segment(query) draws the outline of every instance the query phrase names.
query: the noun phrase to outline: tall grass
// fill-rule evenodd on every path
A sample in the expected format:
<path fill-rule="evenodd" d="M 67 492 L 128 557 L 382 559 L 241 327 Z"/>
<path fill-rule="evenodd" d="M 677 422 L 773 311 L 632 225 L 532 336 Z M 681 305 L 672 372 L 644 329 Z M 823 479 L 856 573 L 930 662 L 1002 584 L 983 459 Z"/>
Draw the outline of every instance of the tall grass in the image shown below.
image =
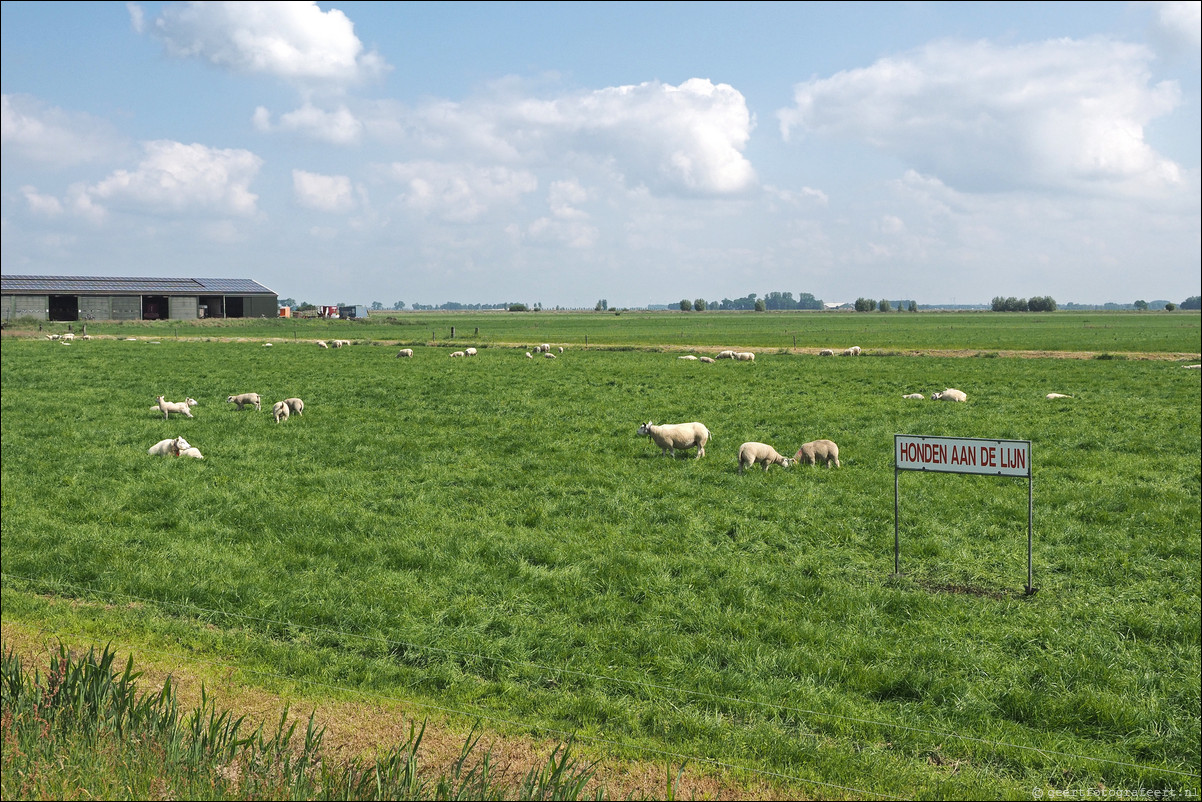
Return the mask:
<path fill-rule="evenodd" d="M 653 351 L 569 351 L 557 360 L 526 360 L 521 352 L 493 347 L 466 361 L 426 347 L 406 361 L 384 348 L 315 349 L 312 345 L 95 341 L 65 349 L 49 343 L 6 341 L 2 356 L 4 616 L 174 640 L 274 675 L 396 695 L 530 727 L 744 766 L 812 783 L 923 797 L 1013 796 L 1035 787 L 1196 788 L 1199 763 L 1200 397 L 1197 373 L 1149 361 L 907 358 L 836 359 L 764 353 L 753 363 L 690 364 Z M 892 436 L 900 433 L 1031 440 L 1035 473 L 1035 597 L 1024 597 L 1027 483 L 988 477 L 901 475 L 902 575 L 893 577 Z M 735 473 L 740 442 L 760 439 L 786 453 L 819 436 L 838 441 L 845 468 Z M 714 433 L 704 460 L 665 458 L 634 429 L 648 421 L 702 420 Z M 276 426 L 267 413 L 237 412 L 223 398 L 244 391 L 306 399 L 305 415 Z M 147 457 L 147 446 L 180 433 L 203 450 L 204 462 Z M 196 420 L 164 420 L 148 408 L 157 394 L 200 399 Z M 951 386 L 968 391 L 967 405 L 904 401 L 901 394 Z M 116 603 L 67 611 L 40 600 L 45 592 Z M 1049 403 L 1050 390 L 1077 396 Z"/>

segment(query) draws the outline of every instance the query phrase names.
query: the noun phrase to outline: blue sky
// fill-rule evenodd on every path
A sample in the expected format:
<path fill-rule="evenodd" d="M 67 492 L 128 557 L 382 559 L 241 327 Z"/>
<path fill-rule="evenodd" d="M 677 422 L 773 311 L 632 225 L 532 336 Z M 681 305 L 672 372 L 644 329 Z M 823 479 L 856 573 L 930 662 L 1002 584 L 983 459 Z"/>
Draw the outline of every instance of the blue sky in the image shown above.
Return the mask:
<path fill-rule="evenodd" d="M 1202 253 L 1200 3 L 71 3 L 2 3 L 2 260 L 5 274 L 251 277 L 285 296 L 318 303 L 540 303 L 545 307 L 639 306 L 783 291 L 839 302 L 862 297 L 987 304 L 993 296 L 1051 295 L 1063 304 L 1183 298 L 1199 294 Z"/>

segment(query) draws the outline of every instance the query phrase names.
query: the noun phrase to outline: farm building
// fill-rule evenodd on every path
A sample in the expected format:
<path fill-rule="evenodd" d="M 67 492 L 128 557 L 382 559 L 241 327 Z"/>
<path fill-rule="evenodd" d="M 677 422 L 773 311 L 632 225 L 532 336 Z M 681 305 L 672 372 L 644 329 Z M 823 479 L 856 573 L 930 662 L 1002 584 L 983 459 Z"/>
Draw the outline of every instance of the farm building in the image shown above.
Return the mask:
<path fill-rule="evenodd" d="M 101 320 L 133 320 L 270 317 L 278 316 L 278 297 L 275 292 L 250 279 L 197 278 L 106 277 L 2 275 L 0 279 L 0 320 L 9 321 L 24 317 L 50 321 Z"/>

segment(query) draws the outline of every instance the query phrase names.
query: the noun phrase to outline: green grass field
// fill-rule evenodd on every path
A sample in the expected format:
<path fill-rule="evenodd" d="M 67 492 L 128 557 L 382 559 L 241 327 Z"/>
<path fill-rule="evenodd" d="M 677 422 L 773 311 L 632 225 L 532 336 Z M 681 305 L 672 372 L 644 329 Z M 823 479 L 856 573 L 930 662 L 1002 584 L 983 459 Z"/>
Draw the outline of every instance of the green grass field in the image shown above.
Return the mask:
<path fill-rule="evenodd" d="M 356 342 L 416 343 L 411 361 L 382 346 L 319 350 L 310 343 L 338 323 L 274 321 L 227 327 L 89 325 L 89 332 L 140 337 L 72 344 L 5 338 L 2 374 L 3 617 L 63 631 L 107 634 L 300 682 L 383 693 L 484 718 L 501 730 L 579 734 L 582 746 L 662 763 L 665 753 L 764 773 L 807 796 L 1028 797 L 1033 789 L 1199 789 L 1202 398 L 1198 372 L 1158 360 L 965 358 L 899 355 L 908 349 L 1091 350 L 1101 354 L 1198 352 L 1198 315 L 1056 315 L 782 315 L 785 342 L 771 343 L 773 315 L 717 316 L 686 315 L 410 315 L 395 324 L 341 322 Z M 1027 481 L 910 474 L 900 475 L 902 575 L 893 576 L 894 433 L 1031 440 L 1034 470 L 1034 596 L 1026 596 Z M 837 441 L 845 467 L 735 472 L 738 444 L 759 439 L 788 454 L 819 436 Z M 648 421 L 702 420 L 713 433 L 705 459 L 667 458 L 635 429 Z M 762 347 L 755 363 L 693 363 L 656 350 L 681 329 L 683 344 Z M 859 345 L 886 355 L 849 359 L 793 353 L 788 326 L 806 327 L 797 347 Z M 148 409 L 157 395 L 198 398 L 197 418 L 165 420 Z M 180 434 L 206 454 L 202 461 L 147 456 L 150 444 Z M 482 346 L 473 360 L 422 344 L 455 324 L 458 343 Z M 569 344 L 558 360 L 531 359 L 499 342 Z M 267 410 L 272 400 L 302 396 L 306 414 L 276 425 Z M 951 386 L 968 392 L 967 405 L 901 399 Z M 224 397 L 249 390 L 263 394 L 265 410 L 237 412 Z M 276 346 L 215 338 L 265 336 Z"/>

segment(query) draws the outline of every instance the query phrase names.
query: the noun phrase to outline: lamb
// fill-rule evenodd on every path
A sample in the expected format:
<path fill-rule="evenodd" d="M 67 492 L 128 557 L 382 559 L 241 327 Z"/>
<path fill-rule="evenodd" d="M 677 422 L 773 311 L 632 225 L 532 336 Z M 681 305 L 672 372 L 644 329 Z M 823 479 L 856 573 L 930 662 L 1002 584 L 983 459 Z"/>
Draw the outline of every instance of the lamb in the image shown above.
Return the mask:
<path fill-rule="evenodd" d="M 674 457 L 676 449 L 686 450 L 695 446 L 698 447 L 697 460 L 705 455 L 705 445 L 710 436 L 709 430 L 700 422 L 656 425 L 650 421 L 640 426 L 637 432 L 639 436 L 649 436 L 661 449 L 661 456 L 668 454 Z"/>
<path fill-rule="evenodd" d="M 952 388 L 948 388 L 943 391 L 932 394 L 931 400 L 943 400 L 957 402 L 965 402 L 967 398 L 966 394 L 962 391 Z"/>
<path fill-rule="evenodd" d="M 273 414 L 275 422 L 278 423 L 289 418 L 290 408 L 288 404 L 283 401 L 278 401 L 273 406 Z"/>
<path fill-rule="evenodd" d="M 404 348 L 406 349 L 402 349 L 397 353 L 396 358 L 413 358 L 413 349 L 409 348 Z"/>
<path fill-rule="evenodd" d="M 819 351 L 819 356 L 833 356 L 834 352 L 833 349 L 826 348 Z"/>
<path fill-rule="evenodd" d="M 706 363 L 714 363 L 715 359 L 711 357 L 705 356 L 701 356 L 703 357 L 699 357 L 699 361 Z"/>
<path fill-rule="evenodd" d="M 1072 398 L 1075 396 L 1058 393 L 1052 393 L 1046 394 L 1046 399 L 1057 399 Z"/>
<path fill-rule="evenodd" d="M 261 410 L 261 396 L 257 393 L 244 393 L 237 395 L 231 395 L 227 397 L 227 403 L 235 403 L 240 412 L 246 404 L 253 404 L 257 412 Z"/>
<path fill-rule="evenodd" d="M 180 402 L 170 402 L 166 401 L 164 396 L 158 396 L 156 400 L 158 409 L 163 412 L 164 420 L 168 419 L 169 413 L 174 412 L 178 414 L 182 414 L 189 418 L 195 417 L 191 413 L 188 401 Z"/>
<path fill-rule="evenodd" d="M 477 349 L 473 347 L 467 347 L 464 352 L 465 356 L 469 357 L 473 357 L 477 355 Z"/>
<path fill-rule="evenodd" d="M 925 396 L 921 393 L 911 393 L 903 396 L 904 399 L 925 399 Z"/>
<path fill-rule="evenodd" d="M 183 437 L 163 439 L 147 450 L 149 455 L 165 455 L 178 456 L 181 451 L 187 449 L 192 448 Z"/>
<path fill-rule="evenodd" d="M 843 356 L 857 356 L 861 354 L 861 348 L 858 346 L 851 346 L 843 351 Z"/>
<path fill-rule="evenodd" d="M 741 445 L 738 452 L 738 472 L 740 476 L 744 471 L 744 467 L 753 467 L 758 462 L 763 463 L 765 473 L 772 464 L 778 464 L 785 468 L 791 467 L 793 461 L 777 452 L 772 446 L 758 442 L 746 442 Z"/>
<path fill-rule="evenodd" d="M 283 400 L 283 403 L 287 405 L 291 414 L 303 415 L 304 403 L 300 398 L 294 397 Z"/>
<path fill-rule="evenodd" d="M 838 447 L 833 441 L 822 439 L 803 444 L 795 454 L 794 460 L 801 464 L 815 465 L 819 462 L 824 462 L 829 470 L 833 461 L 834 467 L 841 467 L 838 456 Z"/>
<path fill-rule="evenodd" d="M 190 446 L 186 448 L 181 448 L 178 452 L 177 456 L 182 457 L 189 457 L 199 459 L 204 459 L 202 453 L 195 447 Z"/>
<path fill-rule="evenodd" d="M 739 361 L 755 361 L 755 354 L 752 352 L 737 352 L 735 355 L 735 359 Z"/>
<path fill-rule="evenodd" d="M 531 353 L 532 352 L 527 351 L 525 354 L 525 357 L 529 359 L 532 359 L 533 357 Z"/>
<path fill-rule="evenodd" d="M 466 355 L 464 351 L 455 351 L 450 354 L 450 357 L 455 358 L 461 357 L 465 357 Z"/>

